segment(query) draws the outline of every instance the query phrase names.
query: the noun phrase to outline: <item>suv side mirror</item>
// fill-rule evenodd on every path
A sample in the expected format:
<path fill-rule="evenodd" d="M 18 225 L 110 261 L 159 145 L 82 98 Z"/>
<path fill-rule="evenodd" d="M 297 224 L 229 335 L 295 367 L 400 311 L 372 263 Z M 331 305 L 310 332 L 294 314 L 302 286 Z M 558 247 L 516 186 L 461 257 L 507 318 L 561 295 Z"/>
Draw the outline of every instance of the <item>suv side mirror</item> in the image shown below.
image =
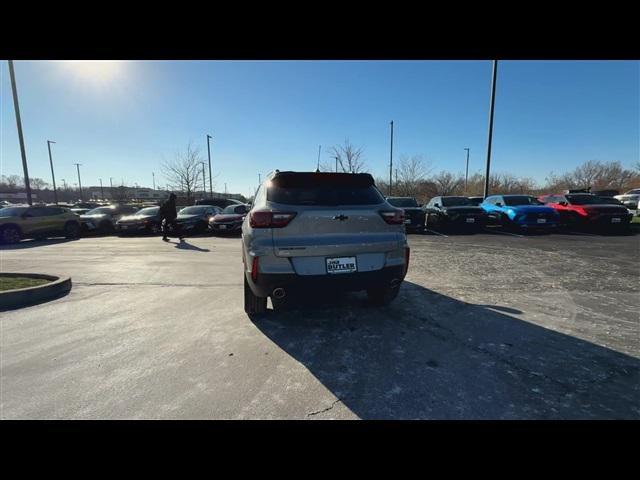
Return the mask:
<path fill-rule="evenodd" d="M 435 208 L 440 208 L 440 204 L 436 203 L 432 206 Z"/>
<path fill-rule="evenodd" d="M 501 202 L 497 202 L 495 205 L 498 207 L 502 207 L 503 205 Z"/>

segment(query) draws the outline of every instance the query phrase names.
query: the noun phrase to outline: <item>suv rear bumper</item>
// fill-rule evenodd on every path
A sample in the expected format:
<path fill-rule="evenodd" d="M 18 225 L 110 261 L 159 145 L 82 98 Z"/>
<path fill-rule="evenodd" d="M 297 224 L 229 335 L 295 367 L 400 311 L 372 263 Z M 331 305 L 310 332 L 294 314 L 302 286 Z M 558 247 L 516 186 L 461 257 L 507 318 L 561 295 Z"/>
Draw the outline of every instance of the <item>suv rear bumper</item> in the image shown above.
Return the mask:
<path fill-rule="evenodd" d="M 253 280 L 250 272 L 245 272 L 245 276 L 253 293 L 259 297 L 266 297 L 271 295 L 274 289 L 283 288 L 288 294 L 303 291 L 336 291 L 357 291 L 371 288 L 389 286 L 395 281 L 403 281 L 405 274 L 405 265 L 387 267 L 371 272 L 359 272 L 344 274 L 307 275 L 287 274 L 266 274 L 258 273 L 257 280 Z"/>

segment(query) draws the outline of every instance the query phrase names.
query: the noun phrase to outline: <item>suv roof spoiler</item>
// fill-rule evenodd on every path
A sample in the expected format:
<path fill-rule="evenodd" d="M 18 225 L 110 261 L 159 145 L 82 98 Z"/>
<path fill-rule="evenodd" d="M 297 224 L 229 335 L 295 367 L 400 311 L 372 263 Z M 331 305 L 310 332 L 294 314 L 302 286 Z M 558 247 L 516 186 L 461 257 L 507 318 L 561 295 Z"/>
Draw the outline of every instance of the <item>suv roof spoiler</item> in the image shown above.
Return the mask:
<path fill-rule="evenodd" d="M 286 171 L 282 172 L 275 170 L 270 180 L 275 181 L 282 187 L 289 186 L 314 186 L 326 184 L 339 185 L 358 187 L 366 187 L 375 185 L 372 175 L 368 173 L 351 173 L 329 172 L 304 172 Z"/>

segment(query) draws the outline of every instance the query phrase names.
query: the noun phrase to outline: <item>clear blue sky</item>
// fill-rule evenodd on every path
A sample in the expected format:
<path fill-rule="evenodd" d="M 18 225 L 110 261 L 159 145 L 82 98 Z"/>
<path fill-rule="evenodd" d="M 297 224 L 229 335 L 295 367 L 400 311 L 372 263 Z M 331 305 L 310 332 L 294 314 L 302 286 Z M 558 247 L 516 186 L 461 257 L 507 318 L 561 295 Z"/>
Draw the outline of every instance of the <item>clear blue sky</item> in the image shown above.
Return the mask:
<path fill-rule="evenodd" d="M 323 149 L 322 161 L 328 161 L 328 147 L 349 138 L 353 144 L 364 148 L 366 162 L 373 175 L 387 175 L 389 151 L 389 121 L 395 120 L 394 156 L 421 154 L 438 170 L 464 171 L 465 147 L 471 147 L 470 172 L 484 169 L 491 74 L 490 61 L 169 61 L 117 62 L 108 65 L 42 61 L 16 61 L 15 66 L 30 175 L 50 181 L 46 139 L 57 141 L 53 148 L 57 181 L 77 182 L 74 162 L 82 163 L 82 185 L 121 182 L 151 186 L 153 170 L 158 184 L 162 184 L 160 162 L 193 141 L 206 159 L 206 133 L 213 135 L 212 162 L 217 190 L 223 190 L 226 181 L 229 191 L 250 194 L 256 186 L 258 172 L 265 174 L 274 169 L 314 170 L 319 144 Z M 640 157 L 640 74 L 639 61 L 502 61 L 499 66 L 494 129 L 493 169 L 543 180 L 548 173 L 569 170 L 587 160 L 618 160 L 630 168 Z M 2 174 L 22 174 L 7 62 L 3 60 L 0 69 L 0 155 Z"/>

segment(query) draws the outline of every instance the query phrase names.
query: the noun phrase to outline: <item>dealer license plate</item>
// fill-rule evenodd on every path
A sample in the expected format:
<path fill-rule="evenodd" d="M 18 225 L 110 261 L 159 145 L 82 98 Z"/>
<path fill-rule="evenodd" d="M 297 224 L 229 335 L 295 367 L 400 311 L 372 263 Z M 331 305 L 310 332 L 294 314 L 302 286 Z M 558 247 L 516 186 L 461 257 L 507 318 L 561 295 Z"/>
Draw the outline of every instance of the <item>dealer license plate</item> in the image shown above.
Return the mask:
<path fill-rule="evenodd" d="M 621 219 L 619 218 L 611 218 L 611 223 L 620 223 L 621 221 Z"/>
<path fill-rule="evenodd" d="M 537 218 L 537 223 L 539 224 L 543 224 L 547 222 L 547 219 L 543 218 L 539 218 L 538 220 Z"/>
<path fill-rule="evenodd" d="M 466 223 L 473 223 L 475 222 L 475 218 L 468 217 L 467 219 L 466 217 Z"/>
<path fill-rule="evenodd" d="M 326 261 L 327 273 L 331 274 L 352 273 L 357 271 L 357 266 L 356 257 L 337 257 L 335 258 L 327 258 Z"/>
<path fill-rule="evenodd" d="M 219 225 L 219 229 L 226 229 L 227 227 L 227 225 Z"/>

